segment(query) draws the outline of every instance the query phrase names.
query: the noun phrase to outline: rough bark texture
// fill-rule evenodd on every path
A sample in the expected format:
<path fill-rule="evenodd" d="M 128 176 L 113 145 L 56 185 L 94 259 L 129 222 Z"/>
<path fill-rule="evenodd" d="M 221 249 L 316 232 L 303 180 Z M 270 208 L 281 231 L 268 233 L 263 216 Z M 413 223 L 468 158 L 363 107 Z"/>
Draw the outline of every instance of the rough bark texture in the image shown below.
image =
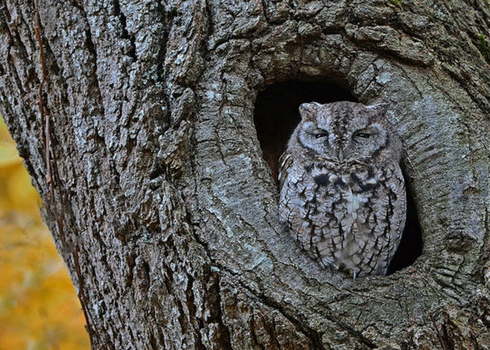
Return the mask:
<path fill-rule="evenodd" d="M 490 300 L 489 169 L 490 111 L 490 4 L 485 0 L 342 1 L 267 0 L 159 0 L 39 0 L 39 26 L 46 71 L 43 76 L 39 41 L 36 37 L 36 13 L 33 1 L 5 0 L 0 3 L 0 107 L 44 203 L 44 217 L 67 264 L 82 303 L 94 349 L 490 349 Z M 332 81 L 342 85 L 360 102 L 383 100 L 392 104 L 389 114 L 405 143 L 404 167 L 416 205 L 423 234 L 423 252 L 414 264 L 391 275 L 353 280 L 320 268 L 301 251 L 278 221 L 277 187 L 262 153 L 254 124 L 254 103 L 259 91 L 276 82 L 294 79 Z"/>

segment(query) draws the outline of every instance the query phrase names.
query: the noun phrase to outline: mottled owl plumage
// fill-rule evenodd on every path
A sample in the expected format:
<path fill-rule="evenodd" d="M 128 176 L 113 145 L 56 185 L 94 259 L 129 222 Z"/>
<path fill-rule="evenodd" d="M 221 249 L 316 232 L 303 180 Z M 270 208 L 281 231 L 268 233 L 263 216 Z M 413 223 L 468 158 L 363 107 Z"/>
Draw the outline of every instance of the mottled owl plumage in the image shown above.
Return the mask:
<path fill-rule="evenodd" d="M 280 160 L 279 180 L 281 189 L 280 196 L 280 218 L 286 223 L 301 245 L 311 255 L 325 265 L 348 272 L 354 277 L 358 276 L 386 274 L 390 262 L 399 244 L 406 219 L 406 198 L 404 180 L 399 165 L 402 149 L 401 141 L 394 129 L 385 119 L 386 105 L 367 106 L 351 102 L 338 102 L 322 105 L 314 102 L 300 105 L 301 121 L 292 134 L 286 150 Z"/>

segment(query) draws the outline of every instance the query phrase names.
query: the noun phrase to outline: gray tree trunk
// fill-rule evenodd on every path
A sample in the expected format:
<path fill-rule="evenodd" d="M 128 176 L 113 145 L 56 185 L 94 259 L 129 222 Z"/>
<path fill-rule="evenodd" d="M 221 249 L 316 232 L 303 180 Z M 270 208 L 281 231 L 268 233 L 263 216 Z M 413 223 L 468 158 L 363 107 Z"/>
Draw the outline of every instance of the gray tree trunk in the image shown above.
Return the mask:
<path fill-rule="evenodd" d="M 490 6 L 487 0 L 374 0 L 317 1 L 295 0 L 198 0 L 188 1 L 170 0 L 39 0 L 38 8 L 33 1 L 1 0 L 0 5 L 0 108 L 44 204 L 44 218 L 69 269 L 87 318 L 87 327 L 94 349 L 490 349 L 490 302 L 489 143 L 490 136 Z M 278 221 L 278 191 L 273 177 L 274 163 L 266 164 L 254 123 L 254 107 L 258 93 L 271 84 L 288 80 L 337 82 L 357 101 L 368 103 L 379 100 L 391 103 L 389 115 L 405 142 L 404 167 L 422 231 L 423 251 L 414 264 L 384 277 L 353 279 L 321 268 L 302 252 Z"/>

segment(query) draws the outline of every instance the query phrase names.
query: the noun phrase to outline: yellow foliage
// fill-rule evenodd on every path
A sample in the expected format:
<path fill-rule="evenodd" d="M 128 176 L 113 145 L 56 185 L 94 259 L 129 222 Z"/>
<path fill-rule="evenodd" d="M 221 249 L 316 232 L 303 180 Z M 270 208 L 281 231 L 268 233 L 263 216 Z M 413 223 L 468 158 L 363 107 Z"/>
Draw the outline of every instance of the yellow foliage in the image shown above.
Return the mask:
<path fill-rule="evenodd" d="M 89 349 L 88 336 L 84 328 L 85 324 L 83 313 L 64 264 L 57 253 L 48 230 L 42 222 L 38 212 L 40 200 L 37 193 L 32 186 L 29 177 L 15 148 L 15 143 L 10 137 L 3 121 L 0 116 L 0 331 L 0 350 L 21 349 L 37 350 L 52 349 Z"/>

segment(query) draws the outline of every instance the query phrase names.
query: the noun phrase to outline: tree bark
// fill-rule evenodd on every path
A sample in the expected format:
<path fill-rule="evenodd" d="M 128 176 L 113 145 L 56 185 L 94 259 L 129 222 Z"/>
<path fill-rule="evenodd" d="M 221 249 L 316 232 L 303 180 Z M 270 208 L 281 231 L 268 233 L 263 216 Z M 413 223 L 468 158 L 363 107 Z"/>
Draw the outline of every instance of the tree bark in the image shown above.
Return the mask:
<path fill-rule="evenodd" d="M 43 202 L 44 218 L 66 263 L 82 304 L 93 349 L 490 349 L 490 301 L 489 171 L 490 109 L 490 6 L 487 0 L 403 0 L 287 1 L 155 0 L 39 1 L 6 0 L 0 3 L 0 107 Z M 405 146 L 404 167 L 422 231 L 423 251 L 414 264 L 385 277 L 354 279 L 319 267 L 298 246 L 278 220 L 278 191 L 270 168 L 264 159 L 254 123 L 255 101 L 259 92 L 269 85 L 286 80 L 337 82 L 363 104 L 381 100 L 390 103 L 389 117 L 401 135 Z"/>

